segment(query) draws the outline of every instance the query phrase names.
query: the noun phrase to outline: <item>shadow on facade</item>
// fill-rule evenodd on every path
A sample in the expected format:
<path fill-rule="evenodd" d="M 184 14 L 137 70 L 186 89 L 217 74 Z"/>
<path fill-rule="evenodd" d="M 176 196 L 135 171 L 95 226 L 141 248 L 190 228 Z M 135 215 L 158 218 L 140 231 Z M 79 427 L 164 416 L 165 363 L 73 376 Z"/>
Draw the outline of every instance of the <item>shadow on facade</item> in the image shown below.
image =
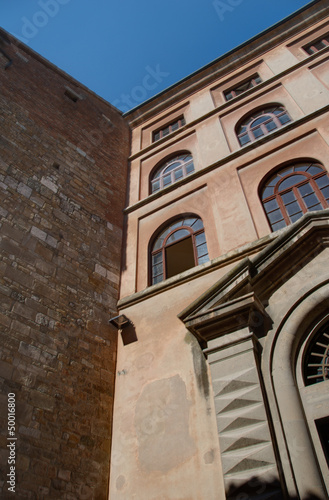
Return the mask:
<path fill-rule="evenodd" d="M 289 496 L 289 494 L 282 492 L 282 488 L 280 483 L 278 480 L 268 481 L 264 481 L 264 479 L 256 476 L 253 476 L 252 478 L 244 483 L 237 485 L 231 485 L 226 492 L 226 500 L 324 500 L 310 491 L 302 497 L 296 496 Z"/>
<path fill-rule="evenodd" d="M 129 344 L 137 341 L 138 340 L 136 332 L 135 326 L 131 324 L 128 325 L 128 326 L 124 328 L 121 332 L 122 340 L 124 345 L 128 345 Z"/>

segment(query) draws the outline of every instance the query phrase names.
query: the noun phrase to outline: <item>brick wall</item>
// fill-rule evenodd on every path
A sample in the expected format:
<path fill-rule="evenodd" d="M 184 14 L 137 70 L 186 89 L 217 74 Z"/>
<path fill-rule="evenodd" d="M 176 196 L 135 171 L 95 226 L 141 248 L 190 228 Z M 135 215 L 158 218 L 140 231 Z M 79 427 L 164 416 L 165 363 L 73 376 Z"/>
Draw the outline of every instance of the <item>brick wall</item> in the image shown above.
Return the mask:
<path fill-rule="evenodd" d="M 1 498 L 106 499 L 107 495 L 117 333 L 108 324 L 108 319 L 115 314 L 119 279 L 122 229 L 122 211 L 125 196 L 127 159 L 129 150 L 129 131 L 118 111 L 23 46 L 17 47 L 13 39 L 6 50 L 13 60 L 11 67 L 4 70 L 5 59 L 0 60 L 0 298 L 0 494 Z M 8 465 L 7 393 L 14 393 L 16 402 L 15 495 L 8 491 Z"/>

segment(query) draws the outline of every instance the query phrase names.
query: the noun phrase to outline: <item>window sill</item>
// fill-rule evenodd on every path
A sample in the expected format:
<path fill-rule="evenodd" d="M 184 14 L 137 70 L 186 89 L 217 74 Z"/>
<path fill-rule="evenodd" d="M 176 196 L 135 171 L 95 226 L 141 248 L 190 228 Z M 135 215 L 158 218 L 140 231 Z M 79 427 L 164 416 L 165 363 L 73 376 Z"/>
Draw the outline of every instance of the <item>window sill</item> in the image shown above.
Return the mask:
<path fill-rule="evenodd" d="M 258 252 L 268 245 L 272 241 L 273 241 L 288 228 L 284 228 L 273 233 L 271 233 L 251 243 L 248 243 L 237 249 L 231 251 L 208 262 L 192 268 L 157 284 L 148 287 L 141 291 L 120 299 L 118 303 L 118 308 L 122 309 L 142 301 L 163 292 L 214 271 L 215 270 L 240 260 L 249 255 Z"/>

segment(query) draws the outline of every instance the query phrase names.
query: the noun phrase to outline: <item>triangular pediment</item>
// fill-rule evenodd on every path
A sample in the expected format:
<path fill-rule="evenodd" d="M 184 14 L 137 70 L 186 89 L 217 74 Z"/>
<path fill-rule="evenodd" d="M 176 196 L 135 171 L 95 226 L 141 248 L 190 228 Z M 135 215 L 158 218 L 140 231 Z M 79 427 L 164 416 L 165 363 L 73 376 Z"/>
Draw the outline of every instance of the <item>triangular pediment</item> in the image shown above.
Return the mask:
<path fill-rule="evenodd" d="M 256 319 L 262 316 L 264 325 L 268 318 L 264 308 L 270 295 L 284 283 L 305 264 L 316 257 L 329 242 L 329 208 L 323 211 L 307 213 L 296 223 L 278 232 L 278 236 L 255 256 L 245 258 L 182 312 L 178 316 L 198 339 L 207 341 L 221 334 L 236 330 L 238 326 L 248 326 L 253 315 Z"/>

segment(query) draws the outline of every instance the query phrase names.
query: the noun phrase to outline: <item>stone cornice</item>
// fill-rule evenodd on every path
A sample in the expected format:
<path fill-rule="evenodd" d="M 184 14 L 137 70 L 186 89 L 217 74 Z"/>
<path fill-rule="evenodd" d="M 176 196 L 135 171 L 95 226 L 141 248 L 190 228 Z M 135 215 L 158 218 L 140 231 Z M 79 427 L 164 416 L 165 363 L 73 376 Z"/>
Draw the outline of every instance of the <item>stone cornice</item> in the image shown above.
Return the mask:
<path fill-rule="evenodd" d="M 203 313 L 190 317 L 184 321 L 186 327 L 198 340 L 201 344 L 206 343 L 211 340 L 218 337 L 247 327 L 250 331 L 257 332 L 264 324 L 267 317 L 264 307 L 257 296 L 252 292 L 249 293 L 225 303 L 219 305 Z"/>
<path fill-rule="evenodd" d="M 267 79 L 256 86 L 251 88 L 232 99 L 214 108 L 203 115 L 181 127 L 176 131 L 154 143 L 153 143 L 131 155 L 128 161 L 132 161 L 149 153 L 153 154 L 158 153 L 163 149 L 165 149 L 174 144 L 176 140 L 180 141 L 190 134 L 194 133 L 194 128 L 203 121 L 215 115 L 223 116 L 235 110 L 236 107 L 241 105 L 242 100 L 246 105 L 250 100 L 254 100 L 255 98 L 267 93 L 280 86 L 282 78 L 305 66 L 310 66 L 313 61 L 321 61 L 327 58 L 329 53 L 329 46 L 318 52 L 313 54 L 291 66 L 282 72 Z M 189 102 L 181 103 L 179 107 L 187 106 Z"/>
<path fill-rule="evenodd" d="M 187 98 L 192 94 L 210 84 L 215 79 L 226 76 L 229 72 L 236 68 L 237 62 L 240 66 L 246 64 L 261 56 L 270 49 L 293 37 L 298 35 L 307 25 L 309 26 L 323 19 L 328 11 L 327 2 L 320 0 L 316 0 L 291 15 L 213 61 L 140 105 L 124 114 L 132 127 L 138 126 L 138 125 L 177 102 Z"/>

